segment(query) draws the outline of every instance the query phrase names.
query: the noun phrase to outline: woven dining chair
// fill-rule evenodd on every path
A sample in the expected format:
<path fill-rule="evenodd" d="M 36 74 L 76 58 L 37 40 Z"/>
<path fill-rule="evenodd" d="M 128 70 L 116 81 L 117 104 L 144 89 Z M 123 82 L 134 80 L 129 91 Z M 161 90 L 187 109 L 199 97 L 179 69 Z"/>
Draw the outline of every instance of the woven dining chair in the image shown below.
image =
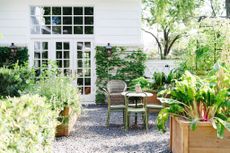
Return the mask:
<path fill-rule="evenodd" d="M 121 95 L 122 92 L 126 91 L 127 87 L 126 83 L 124 81 L 120 80 L 112 80 L 107 83 L 107 88 L 105 89 L 104 90 L 106 94 L 108 105 L 107 117 L 106 124 L 107 128 L 109 126 L 110 120 L 111 112 L 123 112 L 123 122 L 125 125 L 125 101 L 124 96 Z"/>

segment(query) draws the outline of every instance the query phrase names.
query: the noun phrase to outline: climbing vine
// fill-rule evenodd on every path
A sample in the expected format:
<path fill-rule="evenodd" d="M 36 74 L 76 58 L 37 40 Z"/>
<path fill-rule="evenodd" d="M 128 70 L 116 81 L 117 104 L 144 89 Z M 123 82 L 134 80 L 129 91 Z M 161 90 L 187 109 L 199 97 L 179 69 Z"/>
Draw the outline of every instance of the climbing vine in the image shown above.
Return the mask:
<path fill-rule="evenodd" d="M 130 81 L 144 75 L 145 66 L 145 62 L 147 58 L 146 54 L 141 50 L 137 50 L 130 52 L 128 52 L 126 48 L 122 47 L 113 47 L 111 56 L 108 56 L 107 52 L 105 47 L 98 46 L 97 48 L 96 46 L 96 73 L 97 77 L 96 84 L 97 88 L 96 95 L 96 102 L 97 104 L 101 104 L 105 102 L 105 96 L 103 92 L 102 93 L 102 88 L 105 88 L 106 84 L 107 84 L 108 80 L 117 79 L 125 81 L 129 86 Z"/>

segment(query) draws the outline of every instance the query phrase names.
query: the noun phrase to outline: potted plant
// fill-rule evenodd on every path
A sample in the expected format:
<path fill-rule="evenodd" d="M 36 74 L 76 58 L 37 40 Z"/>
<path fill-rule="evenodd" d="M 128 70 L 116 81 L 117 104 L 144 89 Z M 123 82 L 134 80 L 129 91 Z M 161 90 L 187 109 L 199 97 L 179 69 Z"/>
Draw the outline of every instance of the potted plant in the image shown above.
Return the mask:
<path fill-rule="evenodd" d="M 140 77 L 131 81 L 130 85 L 130 87 L 131 85 L 130 90 L 136 91 L 135 90 L 136 85 L 140 85 L 140 86 L 142 90 L 142 91 L 149 92 L 153 94 L 153 96 L 147 98 L 147 103 L 150 104 L 159 104 L 159 105 L 161 104 L 159 100 L 157 98 L 157 93 L 154 89 L 153 91 L 153 83 L 149 80 L 143 77 Z"/>
<path fill-rule="evenodd" d="M 41 71 L 43 72 L 41 76 L 39 78 L 39 82 L 38 80 L 33 88 L 34 89 L 29 89 L 34 93 L 46 98 L 46 102 L 50 104 L 53 110 L 57 112 L 59 114 L 56 119 L 60 122 L 59 123 L 56 129 L 56 136 L 68 136 L 70 133 L 75 123 L 77 118 L 80 116 L 81 110 L 80 97 L 80 93 L 78 89 L 73 85 L 73 80 L 74 79 L 69 76 L 65 76 L 61 74 L 58 74 L 56 68 L 54 67 L 50 68 L 52 69 Z"/>
<path fill-rule="evenodd" d="M 175 80 L 181 77 L 181 73 L 179 69 L 175 69 L 174 71 L 174 69 L 170 71 L 168 75 L 164 75 L 166 74 L 162 72 L 155 72 L 153 75 L 153 86 L 152 84 L 154 99 L 151 101 L 154 101 L 155 104 L 161 104 L 161 102 L 156 98 L 161 95 L 161 92 L 167 89 L 169 89 L 173 86 L 174 82 L 174 80 Z M 166 97 L 170 97 L 170 95 L 168 94 L 166 95 L 164 96 Z"/>
<path fill-rule="evenodd" d="M 152 92 L 153 96 L 152 99 L 149 100 L 149 103 L 158 104 L 160 105 L 161 103 L 157 98 L 158 91 L 159 93 L 160 91 L 165 89 L 166 83 L 166 79 L 167 79 L 166 75 L 162 72 L 154 72 L 153 77 Z"/>
<path fill-rule="evenodd" d="M 164 98 L 160 98 L 161 102 L 165 103 L 169 106 L 160 111 L 157 120 L 157 125 L 159 130 L 165 132 L 165 125 L 170 115 L 170 148 L 173 153 L 186 153 L 211 152 L 213 153 L 230 152 L 230 90 L 230 70 L 223 66 L 217 65 L 207 78 L 201 78 L 197 76 L 193 75 L 187 71 L 185 73 L 182 77 L 180 81 L 175 81 L 175 87 L 166 92 L 171 95 L 170 99 Z"/>
<path fill-rule="evenodd" d="M 40 95 L 46 97 L 48 101 L 52 104 L 54 110 L 56 110 L 61 113 L 59 113 L 58 120 L 61 123 L 57 126 L 56 131 L 56 136 L 68 136 L 74 125 L 76 121 L 76 120 L 80 114 L 81 110 L 80 99 L 80 94 L 77 88 L 73 86 L 70 78 L 69 77 L 59 76 L 61 77 L 49 78 L 39 82 L 40 89 Z"/>

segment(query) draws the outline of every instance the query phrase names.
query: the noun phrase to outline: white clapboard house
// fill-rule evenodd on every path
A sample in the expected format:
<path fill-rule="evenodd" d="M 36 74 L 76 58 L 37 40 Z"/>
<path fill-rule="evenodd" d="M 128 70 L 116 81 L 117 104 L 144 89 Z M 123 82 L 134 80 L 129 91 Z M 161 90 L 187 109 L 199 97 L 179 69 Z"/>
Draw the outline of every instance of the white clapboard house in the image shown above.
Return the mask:
<path fill-rule="evenodd" d="M 64 72 L 78 72 L 80 80 L 77 85 L 83 90 L 82 101 L 95 101 L 95 82 L 96 78 L 95 69 L 95 60 L 94 58 L 96 46 L 105 46 L 109 43 L 115 46 L 125 46 L 135 48 L 142 47 L 141 24 L 141 0 L 0 0 L 0 32 L 2 36 L 0 40 L 0 45 L 9 45 L 14 42 L 16 46 L 27 46 L 29 50 L 29 54 L 30 64 L 38 67 L 50 60 L 57 61 L 59 68 Z"/>

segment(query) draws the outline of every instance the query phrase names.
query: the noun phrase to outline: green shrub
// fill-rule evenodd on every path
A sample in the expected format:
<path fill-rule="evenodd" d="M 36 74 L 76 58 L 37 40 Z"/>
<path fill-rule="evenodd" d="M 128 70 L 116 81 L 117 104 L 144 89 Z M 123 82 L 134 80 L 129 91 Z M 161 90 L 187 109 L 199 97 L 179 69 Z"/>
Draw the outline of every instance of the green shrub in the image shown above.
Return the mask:
<path fill-rule="evenodd" d="M 0 47 L 0 67 L 7 66 L 5 67 L 10 67 L 10 68 L 14 67 L 14 63 L 15 64 L 18 62 L 19 65 L 23 65 L 24 63 L 28 62 L 28 49 L 24 47 L 21 47 L 17 48 L 17 51 L 16 55 L 14 55 L 11 53 L 11 49 L 8 47 Z"/>
<path fill-rule="evenodd" d="M 4 68 L 0 68 L 0 97 L 4 97 L 9 96 L 13 97 L 14 96 L 20 96 L 20 92 L 24 90 L 34 83 L 35 79 L 35 77 L 33 69 L 28 67 L 28 65 L 22 66 L 18 66 L 20 65 L 16 64 L 13 69 Z"/>
<path fill-rule="evenodd" d="M 80 114 L 81 110 L 80 98 L 80 94 L 77 88 L 73 85 L 71 80 L 69 77 L 61 76 L 52 76 L 54 77 L 48 76 L 50 77 L 41 78 L 41 80 L 37 82 L 31 92 L 37 94 L 38 94 L 43 97 L 46 97 L 46 102 L 50 104 L 51 105 L 51 109 L 56 111 L 57 112 L 61 112 L 66 107 L 71 107 L 72 110 L 73 108 L 73 112 Z M 63 122 L 65 118 L 64 118 L 61 116 L 59 116 L 59 121 Z"/>
<path fill-rule="evenodd" d="M 52 152 L 52 144 L 55 135 L 56 119 L 57 114 L 53 111 L 51 111 L 50 107 L 44 101 L 44 99 L 38 96 L 25 95 L 19 98 L 10 98 L 0 101 L 0 152 L 9 153 L 26 153 L 26 152 L 30 153 L 45 152 Z"/>

